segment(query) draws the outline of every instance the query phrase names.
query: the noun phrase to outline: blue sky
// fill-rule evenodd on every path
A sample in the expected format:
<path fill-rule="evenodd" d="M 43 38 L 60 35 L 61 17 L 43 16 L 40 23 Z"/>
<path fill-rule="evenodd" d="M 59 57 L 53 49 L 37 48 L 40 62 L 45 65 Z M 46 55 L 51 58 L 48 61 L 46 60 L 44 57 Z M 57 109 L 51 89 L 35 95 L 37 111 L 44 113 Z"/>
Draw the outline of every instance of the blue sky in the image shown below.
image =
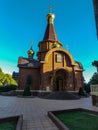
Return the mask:
<path fill-rule="evenodd" d="M 52 11 L 55 15 L 55 22 L 54 24 L 58 39 L 63 45 L 63 49 L 64 47 L 65 49 L 67 44 L 69 48 L 69 52 L 71 53 L 75 60 L 79 61 L 83 64 L 84 70 L 85 68 L 84 75 L 84 76 L 87 82 L 93 74 L 95 71 L 96 73 L 96 68 L 91 65 L 91 64 L 94 60 L 98 60 L 98 43 L 96 35 L 95 19 L 94 16 L 92 0 L 0 0 L 0 66 L 4 72 L 9 73 L 13 73 L 11 72 L 16 71 L 18 72 L 17 64 L 18 60 L 18 57 L 21 56 L 27 57 L 27 51 L 29 50 L 30 46 L 30 42 L 33 41 L 33 48 L 35 52 L 35 54 L 38 50 L 38 41 L 42 41 L 47 23 L 46 18 L 46 16 L 49 12 L 49 4 L 52 4 L 53 8 Z M 35 57 L 36 59 L 36 54 Z"/>

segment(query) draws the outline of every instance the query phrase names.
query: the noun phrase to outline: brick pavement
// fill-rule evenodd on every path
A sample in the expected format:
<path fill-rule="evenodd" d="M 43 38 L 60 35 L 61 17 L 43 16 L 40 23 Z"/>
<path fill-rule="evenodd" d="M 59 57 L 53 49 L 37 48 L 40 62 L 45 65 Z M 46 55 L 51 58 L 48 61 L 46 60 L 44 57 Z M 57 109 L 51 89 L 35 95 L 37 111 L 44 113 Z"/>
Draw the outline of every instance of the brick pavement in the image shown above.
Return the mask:
<path fill-rule="evenodd" d="M 47 114 L 48 111 L 59 110 L 73 108 L 85 108 L 98 111 L 98 107 L 96 107 L 92 106 L 91 99 L 91 97 L 87 98 L 82 98 L 78 100 L 52 100 L 36 98 L 22 98 L 16 97 L 0 96 L 0 117 L 14 116 L 15 115 L 23 114 L 23 129 L 21 130 L 58 130 L 58 128 L 52 122 L 48 117 Z"/>

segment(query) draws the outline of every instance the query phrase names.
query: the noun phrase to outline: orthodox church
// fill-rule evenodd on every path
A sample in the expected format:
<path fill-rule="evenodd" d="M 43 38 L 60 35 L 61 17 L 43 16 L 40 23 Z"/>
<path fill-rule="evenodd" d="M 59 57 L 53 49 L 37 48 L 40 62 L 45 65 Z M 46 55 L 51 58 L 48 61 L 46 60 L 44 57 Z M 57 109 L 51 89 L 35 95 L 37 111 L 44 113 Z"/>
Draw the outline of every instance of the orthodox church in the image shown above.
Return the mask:
<path fill-rule="evenodd" d="M 34 54 L 32 47 L 28 51 L 28 58 L 23 57 L 19 57 L 18 60 L 19 74 L 18 81 L 19 89 L 23 90 L 26 87 L 27 83 L 28 82 L 29 82 L 31 91 L 32 90 L 43 90 L 58 91 L 71 90 L 75 91 L 80 89 L 79 88 L 83 86 L 83 68 L 81 63 L 79 62 L 74 61 L 74 59 L 70 53 L 67 49 L 62 48 L 62 44 L 57 38 L 57 37 L 54 26 L 54 22 L 55 16 L 53 13 L 50 13 L 46 16 L 47 20 L 47 25 L 45 33 L 42 41 L 40 41 L 38 45 L 39 49 L 39 50 L 37 53 L 37 59 L 35 59 L 33 58 Z"/>

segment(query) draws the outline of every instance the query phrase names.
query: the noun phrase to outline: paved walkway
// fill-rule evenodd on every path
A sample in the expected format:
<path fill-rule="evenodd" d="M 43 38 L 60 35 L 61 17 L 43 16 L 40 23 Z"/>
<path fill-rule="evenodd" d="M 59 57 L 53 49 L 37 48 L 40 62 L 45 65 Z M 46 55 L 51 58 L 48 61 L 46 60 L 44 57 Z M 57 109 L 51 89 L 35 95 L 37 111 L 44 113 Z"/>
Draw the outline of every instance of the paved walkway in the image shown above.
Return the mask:
<path fill-rule="evenodd" d="M 21 114 L 23 114 L 23 130 L 58 130 L 58 128 L 52 122 L 48 117 L 47 114 L 48 111 L 59 110 L 73 108 L 85 108 L 98 111 L 98 107 L 96 107 L 92 106 L 91 99 L 91 97 L 87 98 L 82 98 L 78 100 L 51 100 L 36 98 L 24 98 L 14 97 L 0 96 L 0 118 L 2 117 L 13 116 Z"/>

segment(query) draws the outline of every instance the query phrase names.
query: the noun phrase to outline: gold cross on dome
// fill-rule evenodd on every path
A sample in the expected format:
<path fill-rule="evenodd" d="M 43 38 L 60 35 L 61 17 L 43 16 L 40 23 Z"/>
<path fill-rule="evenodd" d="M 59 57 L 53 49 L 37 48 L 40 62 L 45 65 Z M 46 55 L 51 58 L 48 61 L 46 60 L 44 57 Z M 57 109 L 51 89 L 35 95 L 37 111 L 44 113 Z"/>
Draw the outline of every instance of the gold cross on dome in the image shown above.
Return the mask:
<path fill-rule="evenodd" d="M 52 5 L 50 3 L 49 8 L 49 13 L 52 13 Z"/>
<path fill-rule="evenodd" d="M 66 50 L 70 49 L 69 48 L 68 43 L 66 46 Z"/>
<path fill-rule="evenodd" d="M 33 41 L 30 41 L 30 47 L 32 47 L 33 43 Z"/>

